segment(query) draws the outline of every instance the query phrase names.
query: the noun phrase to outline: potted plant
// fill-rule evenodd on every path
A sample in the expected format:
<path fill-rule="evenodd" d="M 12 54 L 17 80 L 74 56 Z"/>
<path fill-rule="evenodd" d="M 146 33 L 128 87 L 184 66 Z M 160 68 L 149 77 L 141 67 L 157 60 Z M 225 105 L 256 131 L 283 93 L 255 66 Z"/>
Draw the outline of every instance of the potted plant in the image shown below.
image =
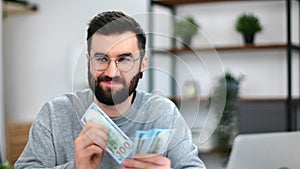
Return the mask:
<path fill-rule="evenodd" d="M 223 112 L 220 116 L 220 120 L 215 132 L 217 148 L 221 150 L 220 156 L 221 156 L 223 166 L 226 166 L 229 158 L 230 153 L 230 149 L 232 142 L 233 138 L 234 138 L 238 131 L 238 119 L 237 106 L 239 98 L 239 89 L 241 80 L 245 77 L 241 76 L 237 78 L 233 76 L 230 72 L 226 72 L 224 77 L 223 76 L 218 79 L 218 83 L 215 89 L 212 97 L 216 99 L 220 102 L 225 99 L 225 103 L 224 107 Z M 226 91 L 226 96 L 224 99 L 224 94 Z"/>
<path fill-rule="evenodd" d="M 182 42 L 184 46 L 189 46 L 191 43 L 192 37 L 198 33 L 199 24 L 195 21 L 193 17 L 189 16 L 187 17 L 186 17 L 182 20 L 175 22 L 174 29 L 174 35 L 182 38 Z"/>
<path fill-rule="evenodd" d="M 255 34 L 261 31 L 262 31 L 263 28 L 258 17 L 253 14 L 249 14 L 243 13 L 245 14 L 241 14 L 237 19 L 235 25 L 236 31 L 240 32 L 243 36 L 245 45 L 246 44 L 253 44 L 254 42 Z"/>
<path fill-rule="evenodd" d="M 10 165 L 8 161 L 4 162 L 6 163 L 0 163 L 0 169 L 10 169 Z"/>

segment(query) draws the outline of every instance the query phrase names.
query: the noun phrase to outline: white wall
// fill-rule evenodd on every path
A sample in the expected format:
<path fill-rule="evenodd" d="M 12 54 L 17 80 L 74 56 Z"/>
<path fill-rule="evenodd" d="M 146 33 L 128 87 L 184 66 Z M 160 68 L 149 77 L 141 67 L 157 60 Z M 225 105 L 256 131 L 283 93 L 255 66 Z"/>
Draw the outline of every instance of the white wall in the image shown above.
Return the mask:
<path fill-rule="evenodd" d="M 133 0 L 129 1 L 125 0 L 108 1 L 104 0 L 93 0 L 89 1 L 81 0 L 66 0 L 62 1 L 58 0 L 31 0 L 39 5 L 39 9 L 36 13 L 17 16 L 12 16 L 4 19 L 3 27 L 5 75 L 5 92 L 6 112 L 8 121 L 13 122 L 23 122 L 32 121 L 35 117 L 43 103 L 53 97 L 72 90 L 72 72 L 70 71 L 73 66 L 74 61 L 74 57 L 78 57 L 80 53 L 75 56 L 69 56 L 76 51 L 82 51 L 85 41 L 87 24 L 97 13 L 107 10 L 121 10 L 130 15 L 134 15 L 147 12 L 147 0 Z M 141 20 L 143 27 L 145 27 L 145 20 Z"/>
<path fill-rule="evenodd" d="M 245 75 L 245 79 L 241 84 L 241 96 L 248 98 L 284 98 L 287 93 L 286 49 L 277 49 L 275 50 L 245 51 L 226 51 L 215 53 L 214 51 L 204 52 L 179 54 L 169 57 L 166 56 L 163 58 L 159 56 L 155 57 L 155 67 L 161 67 L 161 71 L 170 72 L 170 66 L 165 64 L 175 58 L 179 61 L 177 67 L 177 82 L 181 88 L 185 80 L 197 80 L 200 84 L 200 96 L 208 96 L 212 89 L 212 84 L 216 77 L 217 73 L 216 69 L 228 70 L 237 76 L 241 74 Z M 242 37 L 234 28 L 235 21 L 239 15 L 245 12 L 254 14 L 259 17 L 264 29 L 256 35 L 255 44 L 286 43 L 286 10 L 285 1 L 250 1 L 248 2 L 234 2 L 208 3 L 188 5 L 184 5 L 177 8 L 177 14 L 179 17 L 194 16 L 197 21 L 200 25 L 200 32 L 193 40 L 192 46 L 196 48 L 203 47 L 243 45 Z M 170 38 L 165 37 L 172 37 L 172 27 L 169 25 L 161 27 L 161 23 L 169 23 L 165 21 L 168 16 L 155 18 L 155 28 L 157 32 L 163 32 L 165 36 L 157 35 L 155 41 L 155 48 L 160 49 L 170 46 Z M 292 9 L 292 27 L 292 38 L 294 43 L 299 44 L 299 2 L 293 0 Z M 293 96 L 299 96 L 299 54 L 294 52 L 293 55 Z M 170 14 L 168 10 L 156 6 L 154 12 Z M 164 89 L 170 86 L 165 83 L 155 83 L 155 88 L 160 88 Z M 165 91 L 166 95 L 170 95 L 170 91 Z M 207 72 L 211 69 L 214 75 Z M 162 77 L 159 72 L 156 77 Z M 181 94 L 180 91 L 176 94 Z"/>
<path fill-rule="evenodd" d="M 131 15 L 144 14 L 147 10 L 148 0 L 116 0 L 112 1 L 102 0 L 92 0 L 88 1 L 80 0 L 66 0 L 62 1 L 56 0 L 31 0 L 41 6 L 37 13 L 8 17 L 3 20 L 4 83 L 5 107 L 8 122 L 20 122 L 33 121 L 43 103 L 53 97 L 72 90 L 72 70 L 84 47 L 87 24 L 94 15 L 101 11 L 108 10 L 121 10 Z M 284 42 L 286 37 L 285 32 L 285 5 L 279 1 L 263 2 L 240 2 L 218 3 L 185 6 L 178 9 L 178 15 L 183 16 L 192 13 L 201 24 L 201 29 L 205 35 L 198 35 L 192 43 L 195 47 L 212 45 L 210 43 L 221 45 L 241 44 L 242 40 L 240 36 L 233 28 L 234 19 L 243 11 L 253 12 L 261 17 L 265 30 L 257 36 L 256 43 Z M 285 50 L 276 50 L 274 51 L 253 52 L 248 53 L 238 52 L 227 52 L 219 53 L 224 69 L 228 69 L 237 75 L 240 73 L 245 74 L 246 78 L 242 85 L 242 95 L 246 97 L 283 97 L 286 93 L 286 77 Z M 156 69 L 155 90 L 165 95 L 170 95 L 170 85 L 168 77 L 171 67 L 171 58 L 167 56 L 155 56 L 154 65 Z M 164 8 L 154 8 L 160 14 L 155 16 L 155 31 L 159 34 L 155 41 L 155 46 L 162 49 L 170 46 L 170 39 L 172 32 L 170 17 L 162 14 L 170 14 Z M 200 94 L 204 96 L 209 94 L 210 86 L 209 81 L 202 80 L 206 75 L 201 74 L 202 69 L 196 74 L 200 66 L 186 55 L 178 57 L 185 65 L 189 72 L 193 72 L 200 84 L 201 89 Z M 295 60 L 294 81 L 295 91 L 299 93 L 299 61 Z M 181 71 L 179 66 L 177 71 L 178 75 L 178 84 L 182 85 L 189 77 Z M 211 70 L 215 68 L 217 58 L 207 58 L 207 65 Z M 147 22 L 144 15 L 137 16 L 137 18 L 145 29 L 147 29 Z M 293 39 L 298 42 L 299 28 L 293 28 Z M 1 110 L 3 106 L 0 96 L 0 120 L 4 118 Z M 298 25 L 299 19 L 297 14 L 296 17 L 294 27 Z M 0 79 L 2 72 L 2 64 L 0 60 Z M 86 76 L 79 73 L 74 76 Z M 195 120 L 192 116 L 188 114 L 189 118 Z M 211 53 L 202 55 L 208 57 Z M 298 7 L 294 3 L 293 8 Z M 298 13 L 297 9 L 292 13 Z M 196 124 L 196 127 L 203 127 Z M 83 78 L 79 78 L 80 83 Z M 0 88 L 4 85 L 0 83 Z"/>
<path fill-rule="evenodd" d="M 0 42 L 0 152 L 2 160 L 6 159 L 5 152 L 6 154 L 5 138 L 5 121 L 4 104 L 4 95 L 3 84 L 4 86 L 3 79 L 3 62 L 2 45 L 2 40 Z M 2 20 L 0 22 L 0 39 L 2 39 Z M 0 18 L 2 18 L 2 0 L 0 3 Z"/>
<path fill-rule="evenodd" d="M 238 44 L 242 43 L 242 39 L 239 33 L 236 32 L 234 25 L 237 18 L 240 14 L 245 13 L 252 13 L 259 17 L 261 22 L 264 29 L 261 33 L 257 34 L 257 43 L 260 44 L 273 42 L 282 42 L 286 40 L 286 5 L 285 1 L 258 1 L 232 2 L 214 3 L 199 5 L 188 5 L 178 8 L 178 16 L 185 16 L 192 14 L 199 22 L 201 26 L 201 29 L 213 44 L 218 45 Z M 293 16 L 293 26 L 298 29 L 293 29 L 293 40 L 299 42 L 299 26 L 297 27 L 299 22 L 298 7 L 298 2 L 294 1 L 292 6 Z M 195 45 L 207 45 L 207 43 L 199 33 L 198 37 L 198 41 L 193 44 Z"/>
<path fill-rule="evenodd" d="M 12 122 L 27 121 L 33 120 L 43 103 L 53 97 L 72 90 L 72 69 L 84 47 L 87 24 L 96 13 L 106 10 L 121 10 L 131 15 L 135 15 L 145 29 L 147 30 L 147 20 L 145 15 L 136 16 L 147 11 L 147 0 L 142 0 L 129 1 L 132 5 L 128 5 L 128 1 L 122 0 L 114 1 L 94 0 L 87 3 L 83 0 L 75 1 L 68 0 L 64 1 L 58 1 L 34 0 L 40 5 L 40 9 L 37 13 L 5 18 L 3 23 L 5 88 L 5 98 L 7 119 Z M 178 8 L 178 15 L 182 17 L 193 13 L 200 25 L 203 33 L 194 38 L 192 45 L 196 47 L 214 45 L 225 45 L 242 44 L 241 36 L 234 29 L 234 21 L 241 12 L 253 12 L 260 17 L 264 28 L 263 32 L 259 33 L 256 38 L 257 44 L 279 42 L 284 42 L 286 37 L 285 29 L 285 5 L 282 1 L 260 2 L 254 1 L 252 2 L 236 2 L 214 3 L 195 5 L 189 5 Z M 211 70 L 231 70 L 235 75 L 243 74 L 247 77 L 242 83 L 241 93 L 243 97 L 284 97 L 286 93 L 286 69 L 285 50 L 268 50 L 260 52 L 225 52 L 202 54 L 204 57 L 212 54 L 214 58 L 207 58 L 205 66 Z M 169 12 L 162 8 L 156 6 L 155 28 L 158 38 L 154 39 L 156 48 L 164 49 L 170 46 L 170 37 L 172 37 L 172 31 Z M 170 95 L 170 86 L 169 77 L 171 66 L 171 57 L 158 55 L 154 57 L 155 75 L 155 83 L 154 90 L 165 95 Z M 199 60 L 195 62 L 186 54 L 180 57 L 176 56 L 200 83 L 200 95 L 206 96 L 210 93 L 213 77 L 209 78 Z M 298 7 L 298 2 L 293 2 L 293 40 L 298 43 L 299 32 Z M 293 81 L 294 95 L 299 95 L 299 63 L 295 54 L 294 59 Z M 179 86 L 183 84 L 189 77 L 180 69 L 183 65 L 178 65 L 177 80 Z M 215 67 L 219 56 L 221 61 L 222 67 Z M 74 74 L 78 77 L 86 76 L 85 71 L 81 74 Z M 146 82 L 141 85 L 146 87 Z"/>

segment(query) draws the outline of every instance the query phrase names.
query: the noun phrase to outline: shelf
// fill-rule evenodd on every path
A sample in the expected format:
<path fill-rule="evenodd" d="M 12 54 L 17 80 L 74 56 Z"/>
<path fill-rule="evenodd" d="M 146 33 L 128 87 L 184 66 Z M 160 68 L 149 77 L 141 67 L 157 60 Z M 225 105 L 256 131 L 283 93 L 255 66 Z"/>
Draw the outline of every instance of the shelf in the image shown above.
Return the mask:
<path fill-rule="evenodd" d="M 169 53 L 177 54 L 187 52 L 193 52 L 206 51 L 210 51 L 214 50 L 219 51 L 237 51 L 252 50 L 256 50 L 275 49 L 286 49 L 288 45 L 284 44 L 264 44 L 262 45 L 243 45 L 225 46 L 217 46 L 214 48 L 209 47 L 197 48 L 181 47 L 183 48 L 176 48 L 161 50 L 153 50 L 154 53 L 168 54 Z M 300 50 L 300 49 L 299 45 L 292 45 L 292 49 L 299 50 Z"/>
<path fill-rule="evenodd" d="M 222 2 L 231 1 L 243 1 L 241 0 L 154 0 L 153 3 L 165 6 L 172 6 L 183 5 L 188 4 L 205 3 Z"/>
<path fill-rule="evenodd" d="M 187 98 L 173 97 L 168 98 L 175 103 L 184 102 L 193 102 L 197 103 L 204 102 L 208 102 L 209 99 L 206 97 L 191 98 Z"/>
<path fill-rule="evenodd" d="M 254 97 L 248 98 L 244 97 L 240 97 L 239 101 L 242 102 L 282 102 L 286 101 L 286 98 L 282 97 L 276 97 L 262 98 L 256 97 L 258 98 L 252 98 Z M 209 98 L 207 97 L 190 98 L 184 98 L 174 97 L 170 97 L 169 99 L 176 103 L 181 102 L 200 102 L 198 103 L 202 102 L 205 103 L 209 101 Z M 292 98 L 296 101 L 297 101 L 300 99 L 298 98 Z"/>
<path fill-rule="evenodd" d="M 206 151 L 199 150 L 199 155 L 201 158 L 201 155 L 210 154 L 216 154 L 225 153 L 229 153 L 230 155 L 231 149 L 232 148 L 213 148 L 213 149 Z"/>
<path fill-rule="evenodd" d="M 165 49 L 163 48 L 155 48 L 152 35 L 150 39 L 149 45 L 152 50 L 153 54 L 159 54 L 171 56 L 175 54 L 179 54 L 187 52 L 193 53 L 202 51 L 211 52 L 217 51 L 218 52 L 227 52 L 225 51 L 234 52 L 249 52 L 256 51 L 277 50 L 286 51 L 286 59 L 287 65 L 286 69 L 287 77 L 286 81 L 287 87 L 287 95 L 285 98 L 273 99 L 264 98 L 260 99 L 246 99 L 241 98 L 241 101 L 256 101 L 261 102 L 270 100 L 271 101 L 285 101 L 287 106 L 286 107 L 286 130 L 291 131 L 296 129 L 298 123 L 295 118 L 291 118 L 297 116 L 297 107 L 293 106 L 294 99 L 292 95 L 293 91 L 292 86 L 293 79 L 292 72 L 292 68 L 293 52 L 298 51 L 300 54 L 300 49 L 299 45 L 292 44 L 292 18 L 294 17 L 291 12 L 292 12 L 292 0 L 285 0 L 286 7 L 285 11 L 287 18 L 286 27 L 287 29 L 282 32 L 287 34 L 286 42 L 275 44 L 276 42 L 269 44 L 243 45 L 244 44 L 238 45 L 223 46 L 203 47 L 199 46 L 195 47 L 180 48 L 176 47 L 176 43 L 175 39 L 171 39 L 172 48 Z M 177 8 L 181 5 L 185 5 L 211 3 L 243 2 L 248 2 L 251 0 L 150 0 L 150 4 L 149 11 L 151 14 L 153 11 L 153 7 L 156 5 L 169 9 L 170 13 L 176 16 Z M 149 74 L 149 91 L 153 91 L 154 72 L 150 71 Z M 174 77 L 177 70 L 176 59 L 172 59 L 171 75 Z M 198 99 L 190 100 L 173 98 L 172 100 L 175 102 L 183 102 L 188 101 L 195 102 L 204 101 L 202 98 Z M 176 89 L 175 80 L 171 79 L 171 95 L 176 96 Z M 154 18 L 149 16 L 149 30 L 153 31 L 154 27 Z M 264 2 L 260 0 L 252 0 L 250 1 L 262 2 Z M 175 19 L 172 19 L 172 23 L 175 24 Z M 283 17 L 286 15 L 284 13 Z"/>
<path fill-rule="evenodd" d="M 13 15 L 18 15 L 27 13 L 31 13 L 37 11 L 38 9 L 38 8 L 37 4 L 30 3 L 26 1 L 20 0 L 4 0 L 3 3 L 3 16 L 5 17 Z"/>

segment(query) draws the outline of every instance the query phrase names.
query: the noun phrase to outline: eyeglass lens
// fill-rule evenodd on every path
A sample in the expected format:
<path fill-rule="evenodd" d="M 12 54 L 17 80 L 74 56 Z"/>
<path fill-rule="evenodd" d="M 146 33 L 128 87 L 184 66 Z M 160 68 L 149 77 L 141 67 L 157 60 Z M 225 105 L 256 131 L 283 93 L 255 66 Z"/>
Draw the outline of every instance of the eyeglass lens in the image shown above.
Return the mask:
<path fill-rule="evenodd" d="M 135 61 L 138 60 L 138 57 L 136 60 L 131 56 L 127 56 L 127 55 L 125 56 L 121 56 L 115 59 L 114 61 L 116 65 L 119 70 L 125 72 L 131 70 L 133 66 Z M 98 71 L 103 71 L 107 69 L 111 61 L 112 60 L 108 57 L 106 56 L 94 56 L 90 58 L 94 69 Z"/>

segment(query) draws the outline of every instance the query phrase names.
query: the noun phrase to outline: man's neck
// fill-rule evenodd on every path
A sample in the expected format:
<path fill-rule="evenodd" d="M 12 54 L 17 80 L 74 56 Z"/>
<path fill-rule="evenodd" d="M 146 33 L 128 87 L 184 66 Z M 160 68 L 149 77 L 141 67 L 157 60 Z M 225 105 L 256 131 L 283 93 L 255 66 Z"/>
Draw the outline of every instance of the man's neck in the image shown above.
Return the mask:
<path fill-rule="evenodd" d="M 119 104 L 115 105 L 108 105 L 101 103 L 94 97 L 94 102 L 107 114 L 110 118 L 114 118 L 119 117 L 127 112 L 131 106 L 132 102 L 133 104 L 134 95 L 136 94 L 131 94 L 125 101 Z"/>

